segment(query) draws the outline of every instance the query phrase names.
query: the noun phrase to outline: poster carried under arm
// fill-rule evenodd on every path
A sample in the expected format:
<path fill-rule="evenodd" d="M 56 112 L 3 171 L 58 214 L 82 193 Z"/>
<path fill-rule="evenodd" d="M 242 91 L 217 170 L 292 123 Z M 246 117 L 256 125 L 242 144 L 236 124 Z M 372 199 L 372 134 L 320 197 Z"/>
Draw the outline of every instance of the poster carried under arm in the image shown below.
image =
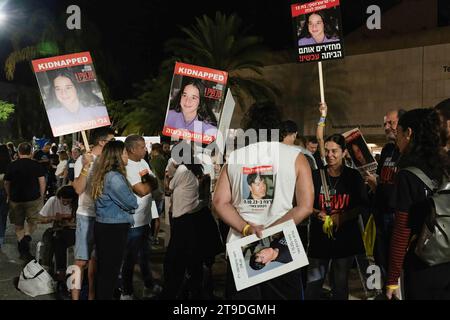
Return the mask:
<path fill-rule="evenodd" d="M 163 135 L 172 137 L 172 139 L 185 139 L 205 144 L 209 144 L 215 140 L 217 136 L 219 122 L 221 118 L 228 74 L 228 72 L 178 62 L 175 66 L 171 87 L 166 116 L 163 131 Z"/>
<path fill-rule="evenodd" d="M 227 251 L 236 287 L 238 291 L 277 277 L 302 267 L 309 263 L 304 248 L 293 220 L 291 220 L 267 229 L 263 231 L 263 235 L 261 239 L 254 235 L 249 236 L 229 243 L 227 243 Z"/>
<path fill-rule="evenodd" d="M 51 128 L 55 137 L 63 135 L 110 125 L 110 121 L 100 87 L 98 83 L 92 59 L 89 52 L 84 52 L 35 60 L 32 61 L 33 68 L 36 76 Z"/>
<path fill-rule="evenodd" d="M 294 4 L 290 6 L 298 57 L 298 62 L 314 62 L 329 60 L 344 58 L 344 46 L 340 8 L 340 0 L 318 0 Z"/>
<path fill-rule="evenodd" d="M 372 174 L 375 173 L 378 165 L 375 159 L 372 155 L 368 146 L 363 136 L 361 131 L 357 128 L 351 130 L 344 133 L 343 135 L 345 139 L 347 146 L 348 151 L 356 167 L 361 174 L 361 175 L 365 176 L 365 172 L 367 171 Z"/>

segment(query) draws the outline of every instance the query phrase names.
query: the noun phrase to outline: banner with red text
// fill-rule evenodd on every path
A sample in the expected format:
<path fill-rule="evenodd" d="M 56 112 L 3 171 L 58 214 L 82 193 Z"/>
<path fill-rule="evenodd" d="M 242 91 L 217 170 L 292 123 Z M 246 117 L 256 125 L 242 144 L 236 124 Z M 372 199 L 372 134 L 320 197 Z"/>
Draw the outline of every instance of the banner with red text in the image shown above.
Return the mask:
<path fill-rule="evenodd" d="M 52 131 L 55 137 L 89 129 L 110 125 L 110 121 L 101 90 L 98 83 L 92 59 L 89 52 L 78 53 L 35 60 L 32 61 L 33 69 L 35 73 Z"/>
<path fill-rule="evenodd" d="M 306 62 L 330 60 L 344 58 L 344 52 L 343 37 L 340 8 L 340 0 L 318 0 L 314 1 L 304 2 L 291 5 L 291 13 L 297 51 L 298 57 L 298 62 Z"/>
<path fill-rule="evenodd" d="M 169 136 L 173 139 L 186 139 L 205 144 L 209 144 L 216 139 L 219 123 L 221 118 L 228 75 L 228 72 L 177 62 L 175 67 L 163 131 L 163 135 Z"/>

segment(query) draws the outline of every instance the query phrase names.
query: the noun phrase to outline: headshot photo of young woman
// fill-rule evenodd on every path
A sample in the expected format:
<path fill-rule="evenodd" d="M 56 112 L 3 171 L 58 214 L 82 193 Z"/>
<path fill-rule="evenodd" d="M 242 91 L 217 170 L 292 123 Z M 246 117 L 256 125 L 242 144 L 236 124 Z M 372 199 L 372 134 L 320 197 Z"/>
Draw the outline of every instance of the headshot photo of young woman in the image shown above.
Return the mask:
<path fill-rule="evenodd" d="M 49 77 L 50 87 L 45 103 L 49 121 L 54 132 L 58 130 L 59 127 L 69 125 L 75 125 L 100 118 L 104 118 L 109 119 L 106 107 L 104 101 L 98 96 L 92 92 L 91 86 L 87 84 L 83 88 L 75 76 L 75 71 L 67 68 L 57 70 Z"/>
<path fill-rule="evenodd" d="M 334 23 L 331 22 L 327 14 L 322 11 L 318 11 L 306 15 L 306 20 L 304 25 L 300 33 L 298 42 L 298 46 L 302 46 L 319 44 L 339 41 L 338 33 L 337 28 Z"/>
<path fill-rule="evenodd" d="M 204 95 L 205 90 L 205 86 L 202 80 L 188 77 L 184 77 L 181 88 L 173 100 L 169 108 L 166 119 L 165 126 L 175 129 L 187 130 L 196 133 L 205 133 L 211 136 L 215 136 L 217 132 L 217 120 L 213 112 L 207 106 Z"/>

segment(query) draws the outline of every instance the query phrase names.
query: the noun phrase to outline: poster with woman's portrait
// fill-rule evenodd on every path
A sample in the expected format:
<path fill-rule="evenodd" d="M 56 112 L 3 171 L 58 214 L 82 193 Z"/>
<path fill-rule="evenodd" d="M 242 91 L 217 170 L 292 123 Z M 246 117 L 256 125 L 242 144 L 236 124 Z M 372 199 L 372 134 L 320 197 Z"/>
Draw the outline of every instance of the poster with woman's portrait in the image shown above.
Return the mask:
<path fill-rule="evenodd" d="M 216 140 L 219 124 L 221 118 L 228 76 L 227 72 L 178 62 L 176 62 L 169 98 L 167 111 L 163 131 L 163 135 L 170 136 L 173 140 L 184 139 L 202 143 L 203 144 L 209 144 Z"/>
<path fill-rule="evenodd" d="M 344 133 L 343 135 L 345 138 L 346 143 L 348 152 L 353 162 L 360 173 L 365 177 L 365 170 L 373 174 L 375 173 L 378 165 L 375 159 L 372 155 L 370 150 L 361 132 L 358 128 L 356 128 L 351 130 Z"/>
<path fill-rule="evenodd" d="M 291 14 L 294 31 L 296 47 L 298 51 L 298 62 L 322 61 L 326 60 L 339 59 L 344 57 L 343 38 L 340 9 L 340 0 L 318 0 L 314 1 L 304 2 L 291 5 Z"/>
<path fill-rule="evenodd" d="M 89 52 L 79 53 L 35 60 L 32 61 L 33 67 L 38 83 L 53 134 L 55 137 L 63 135 L 104 126 L 110 125 L 110 121 L 100 87 L 98 83 L 92 59 Z"/>
<path fill-rule="evenodd" d="M 262 238 L 253 235 L 231 242 L 227 244 L 227 251 L 237 290 L 241 290 L 254 285 L 277 277 L 302 267 L 308 264 L 308 259 L 294 222 L 291 220 L 264 230 Z"/>

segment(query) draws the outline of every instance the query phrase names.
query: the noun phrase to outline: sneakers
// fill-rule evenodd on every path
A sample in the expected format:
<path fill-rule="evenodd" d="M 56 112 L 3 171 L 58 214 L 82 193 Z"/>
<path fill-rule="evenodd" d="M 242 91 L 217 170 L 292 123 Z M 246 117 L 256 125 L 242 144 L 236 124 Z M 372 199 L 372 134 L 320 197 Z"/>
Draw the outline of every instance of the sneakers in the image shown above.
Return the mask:
<path fill-rule="evenodd" d="M 152 244 L 155 245 L 159 245 L 159 239 L 160 238 L 156 237 L 154 239 L 153 237 Z"/>
<path fill-rule="evenodd" d="M 120 300 L 134 300 L 134 299 L 133 295 L 131 295 L 121 294 L 120 296 Z"/>
<path fill-rule="evenodd" d="M 154 284 L 151 288 L 144 287 L 142 297 L 148 299 L 158 295 L 162 292 L 162 287 L 159 285 L 158 284 Z"/>
<path fill-rule="evenodd" d="M 27 264 L 32 260 L 36 258 L 28 252 L 23 252 L 25 253 L 21 253 L 20 258 L 22 260 L 26 263 L 24 264 Z"/>
<path fill-rule="evenodd" d="M 71 296 L 66 284 L 65 281 L 58 281 L 56 287 L 56 299 L 59 300 L 71 300 Z"/>
<path fill-rule="evenodd" d="M 31 255 L 30 250 L 30 243 L 32 240 L 31 236 L 27 235 L 26 234 L 18 243 L 18 250 L 20 254 L 20 259 L 24 260 L 27 263 L 34 259 L 34 256 Z"/>

